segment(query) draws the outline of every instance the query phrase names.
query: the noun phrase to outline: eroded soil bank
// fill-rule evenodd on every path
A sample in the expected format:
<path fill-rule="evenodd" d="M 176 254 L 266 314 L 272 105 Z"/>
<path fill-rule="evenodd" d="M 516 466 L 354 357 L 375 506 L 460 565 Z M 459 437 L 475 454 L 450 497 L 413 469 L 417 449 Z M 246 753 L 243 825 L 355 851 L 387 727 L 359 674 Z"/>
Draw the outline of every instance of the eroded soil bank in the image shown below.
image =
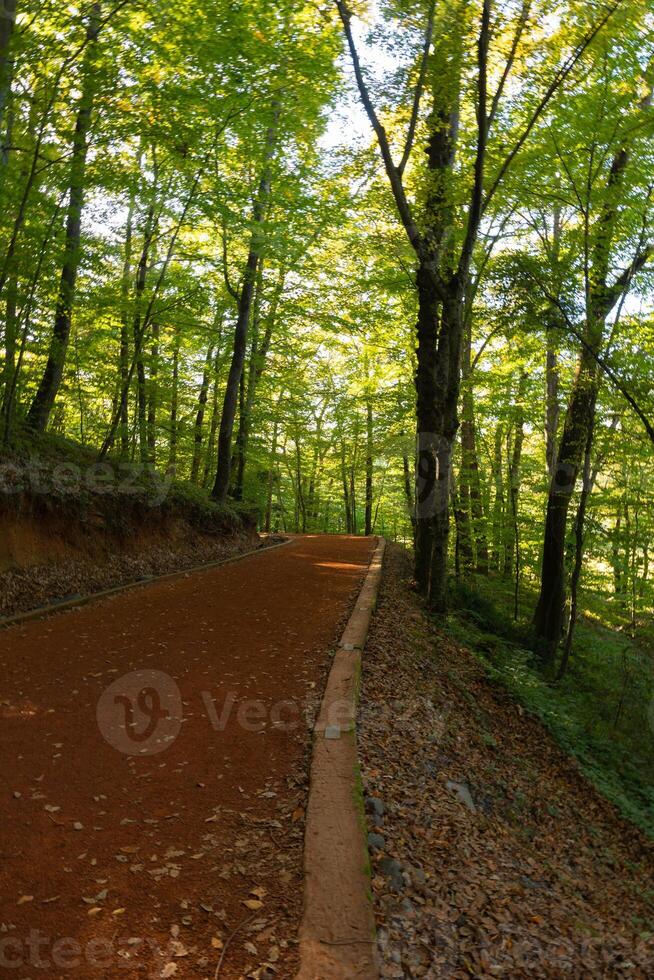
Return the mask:
<path fill-rule="evenodd" d="M 112 587 L 230 557 L 265 544 L 257 535 L 254 517 L 203 504 L 202 510 L 185 501 L 149 499 L 145 494 L 136 499 L 99 494 L 85 499 L 74 497 L 4 497 L 0 492 L 0 617 L 10 616 L 76 595 L 86 595 Z"/>

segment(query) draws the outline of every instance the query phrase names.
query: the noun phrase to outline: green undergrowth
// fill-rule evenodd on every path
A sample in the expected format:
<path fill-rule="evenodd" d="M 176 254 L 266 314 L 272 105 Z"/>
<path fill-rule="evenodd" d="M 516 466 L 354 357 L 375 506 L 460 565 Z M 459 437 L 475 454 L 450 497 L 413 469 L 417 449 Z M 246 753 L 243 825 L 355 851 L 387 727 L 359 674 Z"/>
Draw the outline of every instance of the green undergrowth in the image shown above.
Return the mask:
<path fill-rule="evenodd" d="M 83 522 L 100 516 L 106 529 L 117 535 L 131 533 L 135 524 L 153 526 L 167 520 L 182 519 L 199 531 L 210 534 L 229 534 L 255 529 L 257 521 L 257 512 L 244 504 L 219 504 L 212 500 L 207 491 L 190 483 L 174 479 L 168 474 L 151 466 L 122 460 L 113 454 L 99 462 L 96 450 L 60 436 L 46 434 L 20 437 L 0 453 L 0 512 L 43 517 L 50 515 Z"/>
<path fill-rule="evenodd" d="M 570 665 L 562 681 L 545 678 L 533 653 L 528 614 L 533 607 L 534 596 L 525 595 L 519 621 L 513 621 L 511 585 L 492 577 L 477 581 L 473 587 L 457 586 L 454 605 L 445 625 L 446 632 L 461 645 L 467 647 L 482 662 L 491 681 L 502 685 L 532 714 L 542 722 L 564 750 L 576 758 L 582 772 L 606 798 L 615 804 L 622 814 L 654 838 L 654 710 L 652 674 L 652 637 L 643 629 L 633 637 L 607 623 L 600 622 L 597 613 L 579 618 Z"/>

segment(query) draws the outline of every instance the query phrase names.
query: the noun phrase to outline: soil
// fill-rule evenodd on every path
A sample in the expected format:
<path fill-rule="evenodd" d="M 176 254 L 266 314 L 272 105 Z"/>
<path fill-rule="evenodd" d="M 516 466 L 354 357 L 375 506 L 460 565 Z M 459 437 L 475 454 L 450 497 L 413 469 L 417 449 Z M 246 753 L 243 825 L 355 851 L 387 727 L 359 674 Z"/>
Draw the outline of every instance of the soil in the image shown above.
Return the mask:
<path fill-rule="evenodd" d="M 0 633 L 0 715 L 3 725 L 0 758 L 0 974 L 20 978 L 81 976 L 85 979 L 292 977 L 298 968 L 297 937 L 302 901 L 302 850 L 312 724 L 335 646 L 360 587 L 375 542 L 365 538 L 309 536 L 237 563 L 154 584 Z"/>
<path fill-rule="evenodd" d="M 406 554 L 393 545 L 387 550 L 384 578 L 363 661 L 359 746 L 372 847 L 372 884 L 383 977 L 477 978 L 649 978 L 654 976 L 654 845 L 599 795 L 543 728 L 499 685 L 490 681 L 478 659 L 443 635 L 429 619 L 409 586 L 411 571 Z"/>
<path fill-rule="evenodd" d="M 224 559 L 254 548 L 263 543 L 254 530 L 246 527 L 230 533 L 203 533 L 182 519 L 154 521 L 133 526 L 130 533 L 113 534 L 102 528 L 81 525 L 76 521 L 65 522 L 62 518 L 6 517 L 0 517 L 0 617 L 10 616 L 37 608 L 73 595 L 85 595 L 105 589 L 205 563 Z"/>

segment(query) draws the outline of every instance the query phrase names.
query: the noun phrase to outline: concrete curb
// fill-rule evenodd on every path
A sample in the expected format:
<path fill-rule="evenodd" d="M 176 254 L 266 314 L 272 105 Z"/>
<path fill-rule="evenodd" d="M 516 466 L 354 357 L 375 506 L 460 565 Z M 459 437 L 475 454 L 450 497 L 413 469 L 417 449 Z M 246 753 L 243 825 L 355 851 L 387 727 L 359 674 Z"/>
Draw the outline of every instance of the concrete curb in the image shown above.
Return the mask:
<path fill-rule="evenodd" d="M 41 619 L 75 608 L 90 604 L 95 601 L 110 597 L 132 589 L 139 588 L 159 582 L 184 577 L 190 574 L 233 563 L 255 555 L 262 554 L 293 543 L 293 537 L 282 542 L 253 549 L 230 557 L 167 573 L 157 576 L 148 577 L 84 596 L 77 596 L 68 600 L 54 603 L 10 617 L 0 618 L 0 629 L 8 627 L 32 620 Z"/>
<path fill-rule="evenodd" d="M 380 537 L 356 605 L 337 648 L 314 731 L 313 755 L 304 848 L 304 909 L 300 932 L 300 969 L 295 980 L 379 980 L 379 971 L 370 888 L 368 849 L 356 743 L 356 720 L 362 654 L 378 593 L 386 541 Z"/>

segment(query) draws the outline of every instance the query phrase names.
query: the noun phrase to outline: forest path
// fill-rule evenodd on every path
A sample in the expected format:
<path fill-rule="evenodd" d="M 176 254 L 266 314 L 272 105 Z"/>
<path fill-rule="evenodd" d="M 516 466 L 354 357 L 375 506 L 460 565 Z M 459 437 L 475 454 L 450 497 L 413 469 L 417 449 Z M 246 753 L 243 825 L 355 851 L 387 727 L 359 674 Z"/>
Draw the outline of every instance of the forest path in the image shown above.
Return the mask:
<path fill-rule="evenodd" d="M 142 587 L 44 620 L 26 623 L 0 633 L 0 715 L 3 724 L 0 745 L 0 975 L 99 978 L 206 977 L 272 976 L 264 964 L 272 963 L 278 976 L 293 977 L 297 964 L 296 938 L 302 902 L 302 842 L 311 737 L 304 708 L 316 709 L 335 645 L 362 582 L 376 540 L 342 536 L 307 536 L 233 564 Z"/>

